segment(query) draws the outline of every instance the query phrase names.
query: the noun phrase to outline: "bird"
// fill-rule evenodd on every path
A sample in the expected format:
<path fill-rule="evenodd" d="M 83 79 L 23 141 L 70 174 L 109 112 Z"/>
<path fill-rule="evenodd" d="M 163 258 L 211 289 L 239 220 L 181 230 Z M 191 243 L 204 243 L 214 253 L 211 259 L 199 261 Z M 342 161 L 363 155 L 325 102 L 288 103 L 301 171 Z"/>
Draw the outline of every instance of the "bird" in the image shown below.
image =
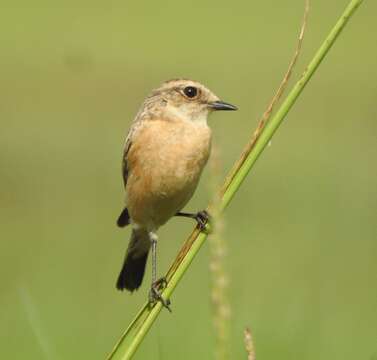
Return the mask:
<path fill-rule="evenodd" d="M 182 216 L 196 219 L 201 229 L 208 220 L 209 216 L 204 210 L 194 214 L 181 211 L 194 194 L 203 170 L 209 157 L 211 148 L 211 131 L 207 123 L 207 118 L 212 112 L 222 110 L 237 110 L 236 106 L 220 100 L 213 92 L 199 82 L 187 79 L 174 79 L 164 82 L 147 96 L 132 123 L 125 141 L 122 162 L 122 173 L 125 192 L 125 206 L 117 221 L 119 227 L 131 225 L 132 229 L 130 240 L 116 285 L 117 289 L 132 292 L 140 287 L 143 279 L 149 251 L 152 250 L 152 282 L 148 299 L 152 303 L 159 301 L 169 309 L 170 301 L 163 299 L 159 291 L 160 284 L 165 282 L 164 278 L 157 280 L 157 230 L 174 216 Z"/>

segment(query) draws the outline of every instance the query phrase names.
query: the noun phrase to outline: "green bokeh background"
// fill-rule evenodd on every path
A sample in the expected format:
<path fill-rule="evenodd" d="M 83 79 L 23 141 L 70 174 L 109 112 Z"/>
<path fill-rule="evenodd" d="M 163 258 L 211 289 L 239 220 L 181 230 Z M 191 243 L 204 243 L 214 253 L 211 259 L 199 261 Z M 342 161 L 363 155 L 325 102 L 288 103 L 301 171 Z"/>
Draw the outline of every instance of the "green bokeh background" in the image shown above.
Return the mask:
<path fill-rule="evenodd" d="M 210 119 L 224 174 L 235 161 L 280 81 L 294 50 L 303 11 L 303 0 L 273 2 L 227 1 L 223 0 L 182 2 L 74 1 L 59 2 L 35 1 L 2 2 L 0 17 L 0 185 L 0 357 L 10 359 L 103 359 L 144 301 L 148 290 L 150 263 L 144 286 L 132 295 L 117 292 L 114 285 L 130 232 L 114 227 L 124 197 L 120 172 L 120 160 L 125 134 L 143 98 L 154 87 L 168 78 L 185 77 L 200 80 L 225 100 L 239 105 L 239 112 L 217 114 Z M 377 58 L 375 18 L 377 2 L 365 1 L 317 72 L 225 214 L 232 315 L 231 330 L 232 359 L 245 359 L 242 331 L 246 325 L 252 327 L 258 359 L 374 359 L 377 355 L 377 199 L 376 136 Z M 206 243 L 173 296 L 173 314 L 163 312 L 134 358 L 138 359 L 213 359 L 214 341 L 211 315 L 208 247 Z M 302 56 L 295 70 L 298 77 L 348 2 L 313 0 Z M 189 220 L 173 219 L 160 232 L 159 259 L 160 273 L 167 269 L 193 224 Z M 205 172 L 198 191 L 186 209 L 195 210 L 204 208 L 209 198 L 209 171 Z"/>

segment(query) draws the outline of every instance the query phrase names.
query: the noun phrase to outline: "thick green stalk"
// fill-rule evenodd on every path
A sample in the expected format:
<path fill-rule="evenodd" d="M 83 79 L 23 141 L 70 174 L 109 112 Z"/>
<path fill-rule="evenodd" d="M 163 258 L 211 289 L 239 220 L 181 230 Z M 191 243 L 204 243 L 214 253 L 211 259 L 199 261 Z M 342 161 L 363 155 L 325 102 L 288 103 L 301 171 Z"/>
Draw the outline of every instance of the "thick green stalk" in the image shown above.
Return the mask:
<path fill-rule="evenodd" d="M 352 0 L 347 7 L 319 49 L 301 77 L 290 92 L 276 113 L 267 123 L 251 151 L 244 159 L 241 165 L 231 177 L 231 181 L 224 191 L 220 203 L 220 211 L 224 210 L 230 202 L 260 155 L 274 134 L 308 82 L 336 40 L 338 36 L 352 15 L 363 0 Z M 161 302 L 159 302 L 152 306 L 145 304 L 115 346 L 108 358 L 110 360 L 126 360 L 131 358 L 144 338 L 146 334 L 156 319 L 162 308 Z M 165 299 L 169 298 L 207 237 L 207 233 L 199 232 L 196 228 L 186 241 L 172 266 L 168 272 L 167 276 L 168 284 L 161 294 Z"/>

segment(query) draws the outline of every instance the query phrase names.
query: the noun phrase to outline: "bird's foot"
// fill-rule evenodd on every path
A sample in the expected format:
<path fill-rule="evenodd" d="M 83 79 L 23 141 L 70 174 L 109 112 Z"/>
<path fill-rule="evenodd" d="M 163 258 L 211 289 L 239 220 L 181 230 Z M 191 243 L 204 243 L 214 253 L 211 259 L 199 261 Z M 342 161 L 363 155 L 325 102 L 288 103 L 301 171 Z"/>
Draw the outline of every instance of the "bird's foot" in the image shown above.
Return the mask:
<path fill-rule="evenodd" d="M 161 290 L 165 288 L 167 284 L 167 280 L 164 276 L 153 283 L 152 284 L 149 294 L 149 303 L 152 305 L 156 303 L 158 301 L 160 301 L 165 308 L 170 312 L 172 312 L 170 305 L 171 303 L 169 299 L 164 299 L 161 294 Z"/>
<path fill-rule="evenodd" d="M 207 225 L 210 221 L 210 217 L 209 213 L 205 210 L 203 210 L 196 213 L 194 218 L 197 222 L 200 230 L 203 231 L 203 230 L 207 230 Z"/>
<path fill-rule="evenodd" d="M 207 211 L 203 210 L 196 213 L 192 213 L 178 212 L 177 211 L 176 216 L 187 217 L 196 220 L 200 231 L 204 231 L 204 230 L 208 231 L 207 224 L 211 221 L 211 217 Z"/>

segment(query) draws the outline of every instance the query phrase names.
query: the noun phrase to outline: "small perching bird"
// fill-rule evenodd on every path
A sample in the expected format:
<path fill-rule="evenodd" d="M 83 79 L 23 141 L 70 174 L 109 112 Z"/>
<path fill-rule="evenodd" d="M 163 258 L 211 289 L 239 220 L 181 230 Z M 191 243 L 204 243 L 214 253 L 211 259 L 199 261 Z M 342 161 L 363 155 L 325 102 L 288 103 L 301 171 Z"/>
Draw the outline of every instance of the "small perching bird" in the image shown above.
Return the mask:
<path fill-rule="evenodd" d="M 156 230 L 175 215 L 195 218 L 202 227 L 207 220 L 207 215 L 204 211 L 193 214 L 180 212 L 192 196 L 197 186 L 203 169 L 209 157 L 211 145 L 211 131 L 207 124 L 207 116 L 214 110 L 238 110 L 235 106 L 224 102 L 203 85 L 194 81 L 183 79 L 166 81 L 147 97 L 133 122 L 126 139 L 123 157 L 123 176 L 126 193 L 126 206 L 118 218 L 117 224 L 121 227 L 132 224 L 132 234 L 123 265 L 116 284 L 119 290 L 127 289 L 132 292 L 141 286 L 149 250 L 152 246 L 152 284 L 149 297 L 151 302 L 159 300 L 168 308 L 168 303 L 160 295 L 158 288 L 161 281 L 156 281 L 156 255 L 157 239 Z"/>

